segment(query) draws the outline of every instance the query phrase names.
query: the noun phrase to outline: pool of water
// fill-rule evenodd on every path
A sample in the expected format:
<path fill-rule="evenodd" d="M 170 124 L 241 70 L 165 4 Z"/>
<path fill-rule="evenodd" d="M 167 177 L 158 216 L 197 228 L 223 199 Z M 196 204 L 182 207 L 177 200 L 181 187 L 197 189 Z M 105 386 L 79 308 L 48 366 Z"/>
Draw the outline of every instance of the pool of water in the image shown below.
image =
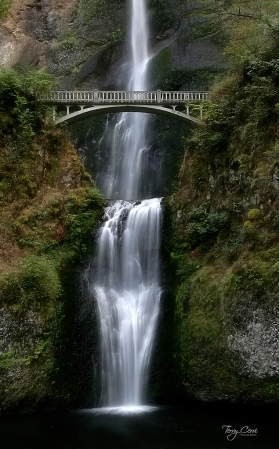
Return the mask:
<path fill-rule="evenodd" d="M 279 408 L 265 408 L 242 406 L 235 406 L 189 404 L 183 407 L 153 407 L 129 408 L 89 409 L 69 412 L 27 416 L 4 417 L 0 418 L 0 449 L 7 449 L 178 449 L 228 449 L 232 448 L 247 449 L 278 449 L 279 445 L 278 428 L 278 416 Z"/>

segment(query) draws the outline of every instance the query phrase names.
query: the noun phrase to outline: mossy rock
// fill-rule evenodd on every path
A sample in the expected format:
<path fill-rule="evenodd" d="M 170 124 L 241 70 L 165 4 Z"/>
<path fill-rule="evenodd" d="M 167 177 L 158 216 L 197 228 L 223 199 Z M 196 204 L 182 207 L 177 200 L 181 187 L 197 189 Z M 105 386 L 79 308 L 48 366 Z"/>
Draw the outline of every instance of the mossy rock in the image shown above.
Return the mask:
<path fill-rule="evenodd" d="M 262 218 L 262 212 L 258 209 L 251 209 L 248 214 L 248 219 L 251 220 L 258 220 Z"/>
<path fill-rule="evenodd" d="M 246 230 L 250 230 L 254 229 L 254 223 L 248 220 L 249 221 L 245 221 L 243 226 Z"/>

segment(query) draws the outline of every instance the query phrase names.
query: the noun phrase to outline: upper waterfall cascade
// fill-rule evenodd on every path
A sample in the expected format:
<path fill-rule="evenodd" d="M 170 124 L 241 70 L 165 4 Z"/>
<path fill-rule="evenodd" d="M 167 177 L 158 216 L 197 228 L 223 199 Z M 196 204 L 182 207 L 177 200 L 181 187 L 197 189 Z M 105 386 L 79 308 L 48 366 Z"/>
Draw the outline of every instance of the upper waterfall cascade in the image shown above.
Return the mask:
<path fill-rule="evenodd" d="M 112 134 L 109 144 L 110 152 L 109 165 L 109 169 L 103 181 L 100 185 L 104 193 L 106 198 L 133 200 L 139 198 L 139 188 L 143 170 L 145 169 L 147 145 L 145 136 L 148 117 L 144 114 L 134 114 L 125 113 L 121 114 Z M 130 80 L 128 86 L 128 90 L 146 90 L 147 86 L 147 68 L 149 59 L 148 48 L 148 36 L 147 19 L 144 0 L 132 0 L 132 7 L 131 46 L 131 69 Z"/>

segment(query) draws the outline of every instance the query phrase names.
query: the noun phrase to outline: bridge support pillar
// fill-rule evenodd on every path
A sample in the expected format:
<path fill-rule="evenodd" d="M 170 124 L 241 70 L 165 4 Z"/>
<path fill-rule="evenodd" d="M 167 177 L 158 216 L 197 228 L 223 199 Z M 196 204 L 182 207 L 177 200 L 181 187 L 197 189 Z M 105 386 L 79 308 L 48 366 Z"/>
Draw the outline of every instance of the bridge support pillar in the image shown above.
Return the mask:
<path fill-rule="evenodd" d="M 68 115 L 70 114 L 70 105 L 66 105 L 66 112 L 67 110 L 66 115 Z"/>
<path fill-rule="evenodd" d="M 157 102 L 160 103 L 161 103 L 161 90 L 157 90 Z"/>
<path fill-rule="evenodd" d="M 94 103 L 98 103 L 99 101 L 99 97 L 98 93 L 99 93 L 98 89 L 94 89 Z"/>
<path fill-rule="evenodd" d="M 172 105 L 172 108 L 175 112 L 176 108 L 177 105 Z"/>
<path fill-rule="evenodd" d="M 53 106 L 53 121 L 57 120 L 56 119 L 56 108 L 57 107 Z"/>
<path fill-rule="evenodd" d="M 84 105 L 79 105 L 81 111 L 83 111 L 84 107 Z"/>
<path fill-rule="evenodd" d="M 203 106 L 201 105 L 199 106 L 200 110 L 200 119 L 204 118 L 203 117 Z"/>
<path fill-rule="evenodd" d="M 189 108 L 190 110 L 189 106 L 186 106 L 186 115 L 189 116 L 190 115 L 189 112 Z"/>

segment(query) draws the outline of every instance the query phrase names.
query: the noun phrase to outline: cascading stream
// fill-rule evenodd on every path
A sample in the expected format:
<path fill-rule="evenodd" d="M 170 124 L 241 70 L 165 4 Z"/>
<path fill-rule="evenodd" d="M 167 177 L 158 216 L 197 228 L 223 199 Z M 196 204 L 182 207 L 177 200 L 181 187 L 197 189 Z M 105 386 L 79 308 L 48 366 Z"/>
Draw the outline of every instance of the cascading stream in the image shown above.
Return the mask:
<path fill-rule="evenodd" d="M 161 291 L 160 285 L 159 258 L 161 219 L 161 200 L 156 198 L 138 201 L 142 174 L 146 168 L 145 164 L 147 115 L 138 113 L 125 113 L 120 115 L 112 134 L 109 167 L 102 186 L 106 198 L 118 199 L 106 208 L 104 224 L 100 231 L 98 240 L 93 289 L 98 304 L 102 358 L 102 404 L 109 406 L 137 406 L 142 404 L 158 314 Z M 148 33 L 145 0 L 132 0 L 132 24 L 131 28 L 132 68 L 128 90 L 146 90 L 146 72 L 149 58 L 148 53 Z"/>
<path fill-rule="evenodd" d="M 131 200 L 138 199 L 143 175 L 147 168 L 147 157 L 146 130 L 148 118 L 148 114 L 138 113 L 122 113 L 110 136 L 108 144 L 110 149 L 109 164 L 106 174 L 103 174 L 100 182 L 100 186 L 106 198 Z M 138 91 L 142 91 L 147 90 L 147 68 L 150 57 L 148 54 L 148 34 L 147 19 L 144 0 L 132 0 L 132 17 L 131 40 L 132 55 L 130 80 L 127 90 Z"/>
<path fill-rule="evenodd" d="M 160 243 L 161 211 L 159 199 L 152 199 L 143 201 L 135 206 L 132 202 L 118 201 L 106 209 L 106 220 L 101 230 L 98 244 L 97 267 L 97 277 L 95 288 L 98 304 L 102 340 L 103 378 L 103 402 L 108 405 L 141 405 L 143 398 L 143 393 L 151 352 L 151 346 L 159 309 L 160 288 L 159 283 L 159 263 L 158 250 Z"/>

